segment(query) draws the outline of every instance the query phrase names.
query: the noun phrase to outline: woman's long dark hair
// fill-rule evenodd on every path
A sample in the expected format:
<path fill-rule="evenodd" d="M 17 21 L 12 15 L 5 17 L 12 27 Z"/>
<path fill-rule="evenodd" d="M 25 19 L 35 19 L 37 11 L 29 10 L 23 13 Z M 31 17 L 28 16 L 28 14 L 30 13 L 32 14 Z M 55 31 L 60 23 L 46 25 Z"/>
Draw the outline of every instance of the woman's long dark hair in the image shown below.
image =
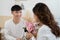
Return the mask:
<path fill-rule="evenodd" d="M 50 28 L 51 28 L 51 32 L 57 37 L 60 37 L 60 29 L 55 20 L 54 19 L 53 15 L 52 14 L 47 6 L 48 5 L 46 5 L 43 3 L 37 3 L 33 9 L 34 14 L 35 14 L 42 23 L 46 25 Z"/>

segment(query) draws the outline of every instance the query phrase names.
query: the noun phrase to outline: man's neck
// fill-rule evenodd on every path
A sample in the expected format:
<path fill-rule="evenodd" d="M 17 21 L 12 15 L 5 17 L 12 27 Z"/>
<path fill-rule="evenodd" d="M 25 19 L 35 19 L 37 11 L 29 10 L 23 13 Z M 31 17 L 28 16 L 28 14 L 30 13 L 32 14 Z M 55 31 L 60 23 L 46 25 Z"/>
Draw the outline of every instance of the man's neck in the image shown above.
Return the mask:
<path fill-rule="evenodd" d="M 16 24 L 18 24 L 20 21 L 20 19 L 13 18 L 13 22 Z"/>

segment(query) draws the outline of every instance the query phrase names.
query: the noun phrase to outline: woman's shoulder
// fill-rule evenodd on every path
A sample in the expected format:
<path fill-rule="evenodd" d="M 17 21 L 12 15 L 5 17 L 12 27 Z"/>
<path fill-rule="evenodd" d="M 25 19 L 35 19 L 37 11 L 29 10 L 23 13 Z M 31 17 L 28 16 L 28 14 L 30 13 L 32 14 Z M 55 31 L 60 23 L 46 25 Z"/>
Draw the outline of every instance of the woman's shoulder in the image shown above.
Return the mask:
<path fill-rule="evenodd" d="M 60 37 L 57 37 L 57 40 L 60 40 Z"/>
<path fill-rule="evenodd" d="M 49 39 L 55 40 L 56 39 L 55 35 L 51 32 L 51 30 L 48 26 L 44 25 L 40 28 L 39 27 L 38 34 L 43 37 L 47 37 Z"/>
<path fill-rule="evenodd" d="M 41 35 L 50 37 L 55 36 L 51 31 L 51 30 L 48 26 L 44 25 L 40 28 L 39 27 L 38 33 Z"/>
<path fill-rule="evenodd" d="M 42 25 L 39 29 L 39 31 L 51 31 L 51 29 L 46 25 Z"/>

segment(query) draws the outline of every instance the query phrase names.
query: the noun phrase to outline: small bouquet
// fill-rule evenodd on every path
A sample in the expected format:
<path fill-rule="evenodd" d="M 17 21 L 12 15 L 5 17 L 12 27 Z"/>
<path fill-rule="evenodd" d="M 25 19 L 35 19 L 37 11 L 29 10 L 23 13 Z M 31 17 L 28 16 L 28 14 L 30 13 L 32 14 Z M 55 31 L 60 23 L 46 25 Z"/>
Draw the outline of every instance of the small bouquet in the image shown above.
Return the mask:
<path fill-rule="evenodd" d="M 34 24 L 30 22 L 25 22 L 26 26 L 24 29 L 25 32 L 28 32 L 33 34 L 33 37 L 35 35 L 36 31 Z M 26 40 L 25 39 L 27 40 L 25 36 L 24 38 L 23 36 L 24 39 L 22 40 Z"/>
<path fill-rule="evenodd" d="M 35 33 L 35 28 L 34 24 L 30 22 L 26 22 L 26 28 L 27 32 L 34 33 Z"/>

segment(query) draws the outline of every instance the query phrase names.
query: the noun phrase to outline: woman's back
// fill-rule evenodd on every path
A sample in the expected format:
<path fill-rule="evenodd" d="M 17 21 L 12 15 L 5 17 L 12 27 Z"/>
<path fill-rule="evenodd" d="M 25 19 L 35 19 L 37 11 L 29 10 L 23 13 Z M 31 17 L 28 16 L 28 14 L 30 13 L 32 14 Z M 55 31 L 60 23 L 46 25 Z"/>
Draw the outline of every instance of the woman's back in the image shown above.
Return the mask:
<path fill-rule="evenodd" d="M 37 38 L 37 40 L 60 40 L 60 38 L 57 37 L 56 39 L 56 37 L 51 31 L 51 30 L 48 26 L 44 25 L 40 27 L 38 31 Z"/>

